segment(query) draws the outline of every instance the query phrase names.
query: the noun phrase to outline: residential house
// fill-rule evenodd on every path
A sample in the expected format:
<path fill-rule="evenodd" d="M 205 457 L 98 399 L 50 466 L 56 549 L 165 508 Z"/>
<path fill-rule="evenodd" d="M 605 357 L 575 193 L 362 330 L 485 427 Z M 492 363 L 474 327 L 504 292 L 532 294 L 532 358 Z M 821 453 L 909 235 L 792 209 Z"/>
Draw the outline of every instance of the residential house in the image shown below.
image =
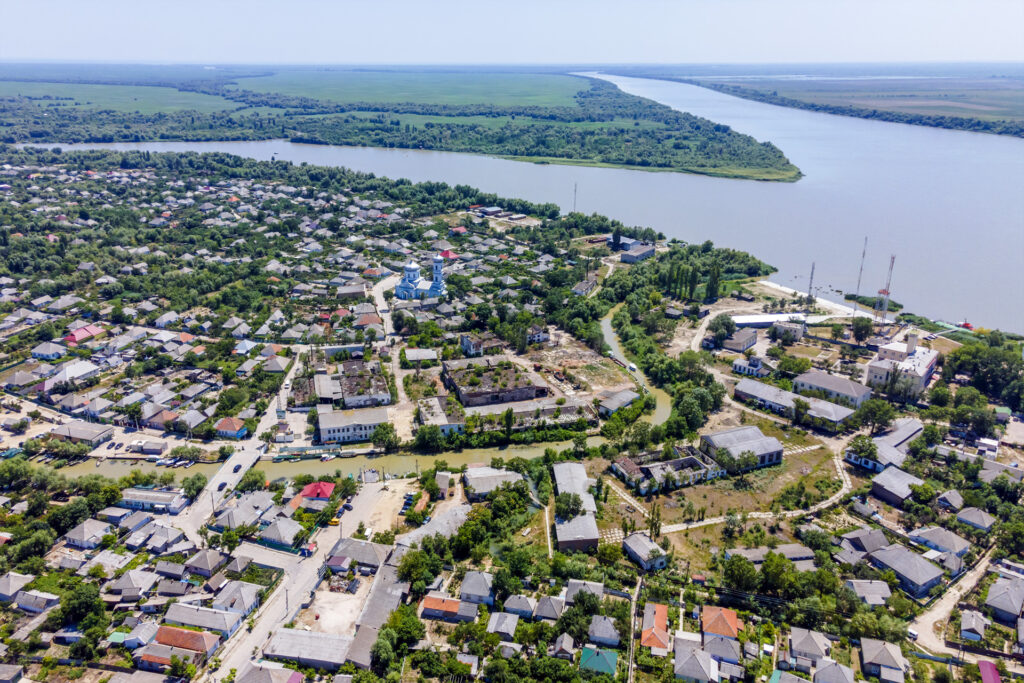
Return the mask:
<path fill-rule="evenodd" d="M 21 574 L 10 571 L 0 577 L 0 601 L 5 602 L 11 602 L 15 597 L 24 587 L 35 579 L 34 575 L 26 574 Z"/>
<path fill-rule="evenodd" d="M 208 631 L 198 631 L 173 627 L 166 625 L 160 625 L 155 632 L 154 641 L 162 645 L 192 651 L 200 655 L 205 659 L 210 657 L 219 647 L 221 640 L 219 636 Z"/>
<path fill-rule="evenodd" d="M 242 581 L 233 580 L 227 582 L 218 592 L 211 605 L 215 609 L 232 612 L 236 612 L 245 616 L 252 612 L 258 605 L 260 601 L 260 594 L 263 589 L 262 586 Z"/>
<path fill-rule="evenodd" d="M 647 601 L 645 605 L 641 626 L 640 646 L 651 648 L 652 656 L 666 656 L 671 646 L 671 636 L 668 629 L 668 609 L 666 605 Z"/>
<path fill-rule="evenodd" d="M 674 677 L 687 683 L 719 683 L 719 663 L 702 649 L 695 647 L 693 643 L 684 639 L 677 637 L 674 644 L 674 660 L 673 665 Z"/>
<path fill-rule="evenodd" d="M 574 602 L 577 595 L 581 593 L 591 593 L 598 597 L 599 601 L 604 595 L 604 587 L 603 583 L 573 579 L 570 579 L 567 584 L 564 597 L 565 603 L 571 606 Z"/>
<path fill-rule="evenodd" d="M 339 539 L 328 555 L 327 566 L 333 569 L 350 568 L 364 574 L 374 574 L 384 566 L 391 553 L 391 548 L 385 545 L 348 537 Z"/>
<path fill-rule="evenodd" d="M 636 531 L 627 536 L 622 543 L 623 549 L 628 557 L 641 566 L 643 570 L 648 572 L 663 569 L 667 564 L 667 555 L 657 544 L 652 541 L 649 535 L 641 531 Z"/>
<path fill-rule="evenodd" d="M 816 668 L 821 661 L 830 657 L 832 649 L 831 642 L 823 633 L 793 626 L 790 633 L 789 642 L 789 649 L 792 656 L 798 658 L 803 658 L 810 661 Z"/>
<path fill-rule="evenodd" d="M 1009 624 L 1016 624 L 1024 609 L 1024 579 L 999 577 L 989 588 L 985 605 L 992 610 L 992 614 L 998 621 Z"/>
<path fill-rule="evenodd" d="M 218 437 L 222 438 L 239 439 L 243 439 L 247 433 L 247 428 L 244 421 L 236 417 L 225 417 L 215 424 L 215 429 Z"/>
<path fill-rule="evenodd" d="M 243 615 L 237 612 L 232 612 L 209 608 L 178 602 L 169 605 L 165 618 L 165 623 L 210 631 L 220 634 L 226 640 L 237 630 L 243 619 Z"/>
<path fill-rule="evenodd" d="M 87 519 L 66 533 L 64 537 L 67 544 L 74 547 L 82 549 L 92 549 L 98 547 L 101 543 L 104 536 L 113 532 L 112 527 L 105 522 L 93 519 Z"/>
<path fill-rule="evenodd" d="M 582 650 L 579 666 L 581 670 L 614 677 L 617 669 L 618 655 L 616 651 L 608 649 L 597 648 L 591 645 L 586 645 Z"/>
<path fill-rule="evenodd" d="M 738 639 L 739 631 L 742 627 L 737 613 L 733 610 L 716 606 L 704 605 L 701 614 L 701 627 L 704 634 L 712 634 L 734 639 Z"/>
<path fill-rule="evenodd" d="M 185 562 L 185 568 L 190 572 L 208 578 L 212 577 L 216 571 L 230 559 L 230 556 L 225 553 L 212 549 L 204 549 L 196 553 Z"/>
<path fill-rule="evenodd" d="M 904 681 L 904 674 L 909 671 L 910 667 L 908 660 L 904 657 L 898 645 L 870 638 L 861 638 L 861 670 L 867 676 L 874 676 L 884 683 L 895 683 Z"/>
<path fill-rule="evenodd" d="M 533 619 L 540 621 L 554 622 L 558 620 L 566 608 L 565 599 L 553 596 L 544 596 L 538 599 L 536 607 L 533 613 Z"/>
<path fill-rule="evenodd" d="M 721 465 L 722 450 L 726 451 L 735 463 L 741 463 L 744 456 L 753 456 L 753 460 L 747 465 L 741 467 L 741 471 L 781 464 L 783 457 L 783 445 L 774 437 L 765 436 L 757 426 L 742 426 L 731 429 L 701 436 L 700 443 L 700 450 Z"/>
<path fill-rule="evenodd" d="M 24 611 L 37 614 L 45 611 L 50 608 L 60 603 L 60 596 L 37 590 L 21 590 L 15 596 L 15 603 L 18 608 Z"/>
<path fill-rule="evenodd" d="M 575 644 L 571 636 L 567 633 L 563 633 L 556 638 L 553 644 L 548 651 L 549 656 L 563 659 L 571 661 L 575 658 L 576 649 Z"/>
<path fill-rule="evenodd" d="M 503 641 L 514 641 L 515 637 L 515 632 L 519 619 L 518 615 L 505 612 L 495 612 L 490 614 L 487 629 L 487 633 L 495 633 L 499 635 Z"/>
<path fill-rule="evenodd" d="M 871 494 L 880 500 L 901 508 L 903 504 L 912 494 L 911 486 L 919 486 L 923 484 L 923 480 L 896 467 L 890 466 L 872 478 Z"/>
<path fill-rule="evenodd" d="M 420 601 L 420 618 L 453 622 L 471 622 L 475 620 L 479 609 L 477 604 L 458 599 L 437 591 L 431 591 Z"/>
<path fill-rule="evenodd" d="M 943 573 L 941 569 L 920 555 L 901 545 L 894 544 L 870 553 L 868 558 L 872 564 L 883 570 L 892 570 L 900 581 L 901 586 L 906 592 L 914 597 L 923 597 L 942 580 Z"/>
<path fill-rule="evenodd" d="M 461 587 L 460 598 L 465 601 L 477 604 L 493 605 L 494 600 L 493 589 L 493 577 L 490 573 L 477 571 L 468 571 L 463 579 Z"/>
<path fill-rule="evenodd" d="M 620 636 L 615 626 L 615 621 L 611 617 L 600 615 L 593 615 L 588 630 L 588 637 L 589 641 L 597 645 L 603 645 L 609 647 L 618 647 L 620 640 Z"/>
<path fill-rule="evenodd" d="M 944 528 L 936 526 L 929 526 L 916 529 L 910 532 L 908 536 L 911 540 L 943 553 L 949 552 L 961 557 L 967 553 L 971 544 L 966 540 L 954 533 Z"/>
<path fill-rule="evenodd" d="M 844 584 L 851 589 L 868 607 L 884 606 L 891 595 L 891 590 L 886 582 L 878 580 L 863 580 L 849 579 Z"/>
<path fill-rule="evenodd" d="M 977 642 L 983 640 L 987 628 L 991 623 L 980 611 L 974 610 L 963 610 L 961 614 L 960 636 L 962 640 L 974 641 Z"/>
<path fill-rule="evenodd" d="M 987 532 L 991 530 L 998 520 L 992 515 L 978 508 L 973 507 L 969 507 L 961 510 L 956 517 L 958 521 L 974 528 Z"/>

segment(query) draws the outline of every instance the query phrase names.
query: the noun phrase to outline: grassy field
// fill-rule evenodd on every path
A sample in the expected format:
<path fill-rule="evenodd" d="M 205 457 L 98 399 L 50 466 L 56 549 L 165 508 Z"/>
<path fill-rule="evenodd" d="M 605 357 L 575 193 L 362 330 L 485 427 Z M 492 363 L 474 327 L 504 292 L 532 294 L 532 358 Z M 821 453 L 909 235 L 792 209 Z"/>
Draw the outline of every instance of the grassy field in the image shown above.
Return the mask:
<path fill-rule="evenodd" d="M 238 108 L 238 104 L 217 96 L 181 91 L 165 87 L 34 82 L 0 81 L 0 97 L 21 96 L 33 98 L 62 98 L 54 102 L 82 108 L 107 109 L 148 114 L 161 113 L 184 110 L 193 110 L 206 113 Z"/>
<path fill-rule="evenodd" d="M 923 115 L 969 117 L 987 120 L 1024 120 L 1024 81 L 1014 79 L 982 78 L 975 79 L 959 78 L 843 79 L 820 79 L 802 80 L 758 78 L 749 80 L 729 79 L 726 83 L 815 103 L 839 106 L 850 106 Z"/>
<path fill-rule="evenodd" d="M 588 87 L 586 79 L 564 75 L 509 73 L 372 72 L 323 70 L 281 70 L 270 76 L 237 79 L 238 87 L 259 92 L 271 92 L 343 103 L 354 102 L 409 102 L 453 105 L 476 104 L 539 106 L 575 106 L 574 94 Z"/>

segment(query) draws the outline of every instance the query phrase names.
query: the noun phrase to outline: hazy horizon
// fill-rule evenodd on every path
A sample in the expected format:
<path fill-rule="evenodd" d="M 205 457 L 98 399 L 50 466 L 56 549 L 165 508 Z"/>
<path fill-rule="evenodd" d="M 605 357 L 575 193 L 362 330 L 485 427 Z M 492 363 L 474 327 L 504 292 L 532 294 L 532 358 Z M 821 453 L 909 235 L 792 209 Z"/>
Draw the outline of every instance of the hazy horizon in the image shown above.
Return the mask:
<path fill-rule="evenodd" d="M 51 0 L 20 3 L 6 1 L 0 30 L 0 62 L 18 62 L 192 65 L 196 64 L 290 66 L 504 65 L 767 64 L 1014 63 L 1024 61 L 1020 28 L 1024 23 L 1024 4 L 1016 0 L 980 0 L 969 4 L 953 0 L 773 0 L 638 0 L 628 3 L 610 0 L 523 0 L 512 7 L 460 0 L 347 3 L 322 0 L 219 2 L 138 3 L 125 0 L 101 0 L 91 3 Z"/>

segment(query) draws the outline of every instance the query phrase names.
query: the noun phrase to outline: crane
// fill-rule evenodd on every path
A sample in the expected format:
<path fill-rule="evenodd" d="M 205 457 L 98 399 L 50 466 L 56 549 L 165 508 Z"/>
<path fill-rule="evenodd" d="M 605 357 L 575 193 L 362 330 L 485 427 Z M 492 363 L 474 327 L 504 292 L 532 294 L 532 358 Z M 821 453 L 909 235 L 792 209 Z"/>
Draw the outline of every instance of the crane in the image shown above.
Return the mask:
<path fill-rule="evenodd" d="M 880 314 L 882 324 L 886 323 L 890 296 L 890 291 L 892 275 L 894 267 L 895 255 L 891 255 L 887 278 L 885 288 L 878 291 L 879 298 L 876 301 L 876 307 Z"/>

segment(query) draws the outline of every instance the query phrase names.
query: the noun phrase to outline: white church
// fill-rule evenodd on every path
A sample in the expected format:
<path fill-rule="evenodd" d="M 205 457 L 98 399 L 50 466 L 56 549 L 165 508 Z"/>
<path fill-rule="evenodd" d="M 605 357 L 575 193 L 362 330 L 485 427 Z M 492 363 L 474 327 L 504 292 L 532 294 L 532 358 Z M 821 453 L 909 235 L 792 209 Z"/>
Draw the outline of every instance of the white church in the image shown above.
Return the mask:
<path fill-rule="evenodd" d="M 412 260 L 404 266 L 404 272 L 402 280 L 395 286 L 395 294 L 397 298 L 404 300 L 440 297 L 445 296 L 447 291 L 445 286 L 443 269 L 444 259 L 439 253 L 432 258 L 432 280 L 425 280 L 421 275 L 421 266 Z"/>

